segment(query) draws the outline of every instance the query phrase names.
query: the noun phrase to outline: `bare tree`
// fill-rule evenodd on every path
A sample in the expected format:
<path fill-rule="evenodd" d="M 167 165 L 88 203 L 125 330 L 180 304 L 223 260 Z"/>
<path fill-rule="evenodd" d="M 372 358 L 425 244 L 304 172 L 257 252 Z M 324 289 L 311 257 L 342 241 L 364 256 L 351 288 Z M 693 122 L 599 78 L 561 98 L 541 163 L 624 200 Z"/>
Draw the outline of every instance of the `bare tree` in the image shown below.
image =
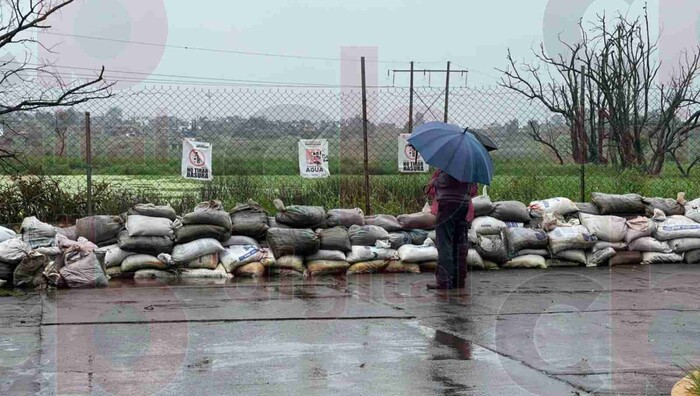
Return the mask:
<path fill-rule="evenodd" d="M 542 132 L 541 124 L 534 120 L 527 122 L 530 129 L 530 135 L 536 142 L 540 143 L 549 148 L 551 152 L 555 155 L 560 165 L 564 165 L 564 160 L 560 152 L 560 149 L 558 145 L 559 135 L 555 130 L 558 127 L 550 128 L 545 132 Z"/>
<path fill-rule="evenodd" d="M 37 31 L 51 29 L 47 22 L 50 17 L 76 1 L 74 0 L 0 0 L 0 49 L 12 54 L 24 53 L 23 59 L 16 56 L 0 59 L 0 117 L 14 113 L 31 111 L 46 108 L 77 105 L 95 99 L 103 99 L 112 96 L 111 89 L 114 83 L 109 83 L 105 80 L 104 67 L 92 77 L 85 80 L 68 79 L 53 65 L 35 57 L 31 48 L 42 45 L 35 37 Z M 4 148 L 0 154 L 0 168 L 13 168 L 12 162 L 18 160 L 19 154 L 11 148 Z M 45 48 L 50 51 L 54 48 Z"/>
<path fill-rule="evenodd" d="M 586 29 L 581 21 L 580 26 L 582 39 L 575 43 L 563 43 L 567 49 L 567 54 L 548 55 L 543 46 L 534 52 L 537 65 L 518 64 L 508 52 L 509 65 L 504 74 L 501 85 L 542 103 L 552 112 L 563 116 L 570 130 L 572 150 L 576 162 L 585 161 L 605 164 L 609 160 L 624 167 L 636 167 L 654 174 L 660 173 L 666 160 L 687 141 L 686 135 L 700 127 L 700 114 L 691 114 L 684 122 L 674 123 L 674 118 L 682 111 L 698 104 L 698 90 L 693 84 L 700 71 L 700 54 L 688 54 L 679 62 L 669 84 L 661 85 L 658 76 L 661 64 L 657 60 L 658 42 L 651 39 L 647 13 L 643 17 L 630 21 L 622 16 L 615 17 L 612 25 L 605 15 L 600 16 L 590 29 Z M 605 140 L 608 145 L 608 159 L 605 155 Z"/>

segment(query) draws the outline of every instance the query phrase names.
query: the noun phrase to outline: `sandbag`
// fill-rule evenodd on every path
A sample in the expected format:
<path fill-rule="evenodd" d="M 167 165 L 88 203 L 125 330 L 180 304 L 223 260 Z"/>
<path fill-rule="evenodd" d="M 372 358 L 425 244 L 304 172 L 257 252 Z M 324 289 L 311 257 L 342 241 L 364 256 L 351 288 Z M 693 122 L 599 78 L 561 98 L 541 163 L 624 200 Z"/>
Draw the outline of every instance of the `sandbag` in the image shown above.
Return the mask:
<path fill-rule="evenodd" d="M 696 250 L 700 249 L 700 239 L 696 238 L 682 238 L 680 239 L 672 240 L 668 242 L 670 248 L 674 253 L 681 254 L 689 251 Z M 662 252 L 665 253 L 672 253 L 670 252 Z"/>
<path fill-rule="evenodd" d="M 667 242 L 659 241 L 651 237 L 644 237 L 635 240 L 628 245 L 628 249 L 631 251 L 645 252 L 672 253 L 673 251 Z"/>
<path fill-rule="evenodd" d="M 15 269 L 13 275 L 13 286 L 18 287 L 28 286 L 31 287 L 39 287 L 46 283 L 43 276 L 43 272 L 48 263 L 47 257 L 36 252 L 32 252 L 27 256 L 21 262 Z"/>
<path fill-rule="evenodd" d="M 524 249 L 515 253 L 514 257 L 524 256 L 527 255 L 536 255 L 541 256 L 546 258 L 550 258 L 552 256 L 551 255 L 548 249 Z"/>
<path fill-rule="evenodd" d="M 175 245 L 172 252 L 172 259 L 175 264 L 181 265 L 200 257 L 209 254 L 222 252 L 225 250 L 218 240 L 209 238 L 194 241 L 184 244 Z M 224 255 L 222 253 L 222 260 Z"/>
<path fill-rule="evenodd" d="M 592 200 L 598 207 L 602 215 L 625 214 L 642 214 L 645 210 L 644 204 L 640 195 L 636 194 L 617 195 L 611 194 L 606 194 L 594 192 L 592 195 Z"/>
<path fill-rule="evenodd" d="M 273 201 L 278 212 L 275 217 L 277 222 L 295 228 L 315 228 L 324 224 L 326 219 L 326 213 L 323 207 L 307 206 L 291 206 L 285 207 L 281 200 L 277 199 Z"/>
<path fill-rule="evenodd" d="M 436 224 L 436 217 L 428 211 L 423 211 L 418 213 L 399 215 L 397 219 L 402 228 L 406 230 L 419 229 L 429 230 L 434 228 Z"/>
<path fill-rule="evenodd" d="M 366 246 L 353 246 L 345 259 L 351 264 L 377 260 L 389 260 L 397 258 L 397 250 Z"/>
<path fill-rule="evenodd" d="M 700 223 L 700 199 L 697 199 L 686 203 L 684 207 L 685 216 L 696 222 Z"/>
<path fill-rule="evenodd" d="M 646 216 L 650 217 L 654 216 L 654 212 L 656 209 L 661 210 L 664 214 L 668 216 L 677 215 L 685 215 L 685 207 L 679 203 L 678 203 L 676 199 L 664 198 L 643 198 L 643 202 L 645 207 L 645 212 Z"/>
<path fill-rule="evenodd" d="M 494 206 L 489 196 L 487 195 L 483 195 L 472 198 L 471 203 L 474 209 L 475 217 L 489 216 L 494 209 Z"/>
<path fill-rule="evenodd" d="M 250 237 L 239 235 L 234 235 L 227 240 L 221 243 L 223 247 L 246 245 L 250 245 L 260 247 L 260 246 L 256 239 Z"/>
<path fill-rule="evenodd" d="M 277 222 L 275 217 L 271 216 L 268 216 L 268 224 L 269 228 L 293 228 L 281 223 L 279 223 Z"/>
<path fill-rule="evenodd" d="M 418 245 L 422 245 L 426 242 L 427 238 L 428 240 L 429 232 L 425 230 L 415 229 L 417 230 L 410 230 L 409 233 L 411 236 L 411 244 Z"/>
<path fill-rule="evenodd" d="M 494 203 L 494 209 L 489 216 L 505 222 L 529 223 L 531 219 L 526 205 L 517 201 L 503 201 Z"/>
<path fill-rule="evenodd" d="M 503 232 L 508 248 L 509 253 L 512 255 L 524 249 L 540 249 L 548 247 L 548 234 L 543 230 L 538 230 L 526 228 L 506 228 Z"/>
<path fill-rule="evenodd" d="M 600 211 L 598 207 L 593 203 L 583 203 L 577 202 L 575 204 L 579 211 L 579 213 L 584 213 L 594 215 L 600 215 Z"/>
<path fill-rule="evenodd" d="M 421 273 L 421 269 L 419 264 L 413 263 L 406 263 L 396 260 L 388 261 L 388 265 L 384 269 L 384 273 L 408 273 L 417 274 Z"/>
<path fill-rule="evenodd" d="M 66 285 L 71 288 L 87 288 L 108 287 L 108 279 L 102 267 L 93 252 L 88 253 L 80 253 L 80 255 L 72 258 L 70 263 L 62 267 L 59 272 Z"/>
<path fill-rule="evenodd" d="M 96 244 L 115 239 L 120 232 L 124 227 L 124 221 L 118 216 L 92 216 L 79 219 L 76 222 L 76 229 L 78 237 L 82 237 Z"/>
<path fill-rule="evenodd" d="M 268 219 L 268 214 L 260 205 L 250 199 L 247 204 L 239 204 L 230 212 L 230 216 L 232 224 L 232 234 L 247 236 L 257 239 L 264 239 L 269 228 Z"/>
<path fill-rule="evenodd" d="M 639 264 L 642 260 L 642 253 L 637 251 L 628 251 L 626 252 L 622 251 L 616 253 L 609 261 L 610 266 Z"/>
<path fill-rule="evenodd" d="M 98 259 L 107 269 L 120 266 L 125 258 L 133 255 L 138 254 L 136 252 L 128 251 L 121 249 L 118 244 L 116 245 L 111 245 L 106 247 L 98 248 L 95 252 Z"/>
<path fill-rule="evenodd" d="M 0 243 L 4 242 L 10 239 L 16 238 L 16 234 L 13 230 L 3 227 L 0 226 Z"/>
<path fill-rule="evenodd" d="M 320 250 L 320 240 L 316 233 L 308 229 L 290 229 L 270 228 L 267 234 L 267 241 L 275 257 L 281 257 L 289 255 L 308 256 L 313 254 Z"/>
<path fill-rule="evenodd" d="M 322 260 L 329 261 L 346 261 L 346 257 L 345 253 L 341 251 L 325 250 L 320 250 L 312 255 L 306 257 L 305 259 L 308 261 L 318 261 Z"/>
<path fill-rule="evenodd" d="M 172 280 L 177 279 L 177 274 L 169 271 L 149 269 L 143 269 L 136 272 L 133 277 L 136 280 Z"/>
<path fill-rule="evenodd" d="M 23 220 L 20 230 L 22 236 L 22 240 L 28 244 L 33 249 L 40 247 L 46 247 L 54 245 L 57 231 L 53 226 L 40 221 L 35 217 L 28 217 Z"/>
<path fill-rule="evenodd" d="M 382 272 L 389 264 L 389 260 L 373 260 L 353 264 L 348 268 L 347 273 L 348 275 L 359 274 L 369 274 Z"/>
<path fill-rule="evenodd" d="M 127 217 L 126 225 L 126 229 L 130 237 L 141 236 L 165 236 L 172 237 L 174 234 L 172 229 L 173 223 L 170 219 L 161 217 L 151 217 L 139 215 L 131 215 Z"/>
<path fill-rule="evenodd" d="M 161 206 L 150 203 L 146 203 L 144 204 L 137 204 L 131 207 L 128 212 L 128 215 L 138 215 L 150 217 L 161 218 L 165 218 L 171 221 L 175 221 L 177 217 L 176 211 L 169 205 L 163 205 Z"/>
<path fill-rule="evenodd" d="M 265 267 L 269 267 L 275 264 L 276 263 L 276 259 L 271 249 L 267 248 L 262 248 L 264 255 L 262 259 L 260 261 Z"/>
<path fill-rule="evenodd" d="M 293 270 L 302 273 L 306 272 L 306 268 L 304 264 L 304 258 L 299 256 L 293 256 L 289 255 L 291 256 L 286 256 L 276 259 L 275 262 L 264 266 L 271 268 L 284 269 Z"/>
<path fill-rule="evenodd" d="M 403 230 L 401 225 L 395 216 L 389 215 L 381 215 L 367 216 L 365 218 L 365 225 L 374 225 L 383 228 L 389 232 L 393 232 Z"/>
<path fill-rule="evenodd" d="M 318 260 L 313 261 L 308 261 L 306 264 L 307 271 L 310 276 L 315 276 L 335 274 L 342 274 L 346 273 L 350 266 L 349 262 L 343 261 L 336 261 Z"/>
<path fill-rule="evenodd" d="M 186 264 L 186 268 L 193 269 L 215 270 L 219 264 L 219 253 L 213 253 L 211 254 L 205 255 L 197 258 L 191 261 Z"/>
<path fill-rule="evenodd" d="M 192 267 L 185 269 L 179 274 L 181 279 L 223 279 L 232 278 L 232 274 L 231 276 L 221 264 L 213 269 L 203 269 L 205 268 L 193 269 Z"/>
<path fill-rule="evenodd" d="M 583 265 L 587 264 L 586 252 L 582 250 L 569 250 L 560 252 L 553 256 L 553 259 L 558 260 L 562 260 L 571 262 Z"/>
<path fill-rule="evenodd" d="M 471 224 L 471 228 L 474 229 L 477 235 L 499 235 L 503 230 L 507 228 L 506 223 L 502 221 L 492 217 L 484 216 L 486 217 L 477 217 L 473 220 Z"/>
<path fill-rule="evenodd" d="M 359 226 L 355 225 L 350 227 L 348 233 L 350 240 L 352 246 L 374 246 L 378 240 L 388 240 L 389 236 L 388 232 L 382 228 L 377 226 Z"/>
<path fill-rule="evenodd" d="M 16 267 L 16 264 L 11 264 L 0 262 L 0 280 L 4 281 L 7 283 L 11 284 L 13 280 L 13 274 Z"/>
<path fill-rule="evenodd" d="M 221 202 L 219 201 L 213 200 L 206 202 L 202 202 L 195 207 L 193 212 L 185 214 L 180 221 L 184 225 L 213 225 L 225 228 L 229 232 L 232 227 L 230 215 L 225 211 Z"/>
<path fill-rule="evenodd" d="M 235 268 L 234 273 L 235 277 L 246 278 L 262 278 L 265 272 L 265 268 L 262 263 L 258 262 L 254 262 Z"/>
<path fill-rule="evenodd" d="M 590 233 L 598 238 L 598 240 L 609 242 L 620 242 L 624 240 L 627 230 L 626 220 L 622 217 L 610 216 L 598 216 L 585 214 L 581 213 L 579 217 L 583 226 L 587 228 Z"/>
<path fill-rule="evenodd" d="M 14 265 L 18 264 L 26 257 L 27 257 L 31 250 L 31 247 L 27 243 L 22 240 L 18 239 L 11 239 L 4 242 L 0 243 L 0 262 Z"/>
<path fill-rule="evenodd" d="M 344 227 L 334 227 L 332 228 L 316 230 L 320 240 L 320 248 L 324 250 L 338 250 L 346 252 L 350 250 L 352 246 L 348 232 Z"/>
<path fill-rule="evenodd" d="M 353 209 L 333 209 L 328 211 L 326 221 L 328 227 L 333 227 L 340 226 L 348 228 L 354 225 L 363 226 L 365 225 L 365 219 L 363 211 L 358 208 Z"/>
<path fill-rule="evenodd" d="M 398 249 L 397 253 L 401 261 L 405 263 L 417 263 L 431 261 L 438 261 L 438 252 L 435 246 L 420 245 L 405 245 Z"/>
<path fill-rule="evenodd" d="M 229 273 L 233 273 L 236 268 L 254 262 L 259 262 L 265 257 L 265 251 L 253 245 L 239 245 L 235 246 L 232 246 L 225 249 L 220 253 L 219 258 L 221 262 Z"/>
<path fill-rule="evenodd" d="M 552 258 L 550 259 L 546 259 L 545 261 L 548 268 L 572 268 L 579 267 L 580 263 L 569 261 L 562 259 L 556 259 Z"/>
<path fill-rule="evenodd" d="M 664 241 L 683 238 L 700 238 L 700 223 L 697 223 L 690 219 L 682 216 L 670 216 L 665 222 L 659 223 L 653 235 L 659 240 Z"/>
<path fill-rule="evenodd" d="M 170 253 L 173 249 L 174 243 L 170 237 L 164 236 L 137 236 L 133 237 L 129 236 L 127 231 L 123 231 L 119 234 L 118 241 L 118 246 L 123 250 L 156 256 L 162 253 Z"/>
<path fill-rule="evenodd" d="M 120 266 L 115 267 L 107 268 L 105 272 L 108 278 L 111 279 L 128 279 L 133 278 L 135 273 L 123 273 Z"/>
<path fill-rule="evenodd" d="M 174 222 L 175 234 L 175 241 L 181 244 L 191 242 L 198 239 L 202 239 L 211 238 L 216 239 L 221 242 L 226 241 L 231 237 L 230 231 L 224 227 L 213 225 L 193 224 L 195 225 L 183 225 L 178 221 Z"/>
<path fill-rule="evenodd" d="M 672 253 L 662 253 L 650 252 L 642 253 L 642 259 L 641 264 L 644 265 L 658 264 L 662 264 L 683 263 L 683 256 L 678 254 Z"/>
<path fill-rule="evenodd" d="M 590 233 L 586 227 L 582 226 L 574 226 L 570 227 L 558 227 L 548 234 L 549 238 L 549 246 L 552 253 L 555 254 L 567 250 L 588 250 L 598 241 L 596 237 Z"/>
<path fill-rule="evenodd" d="M 689 264 L 700 264 L 700 248 L 699 250 L 695 250 L 691 251 L 685 253 L 684 257 L 684 261 Z"/>
<path fill-rule="evenodd" d="M 545 213 L 555 213 L 564 216 L 572 213 L 579 212 L 579 209 L 574 202 L 567 198 L 559 197 L 560 198 L 555 198 L 531 202 L 528 209 L 532 217 L 543 217 Z"/>
<path fill-rule="evenodd" d="M 122 273 L 135 272 L 142 269 L 148 269 L 167 270 L 169 267 L 168 263 L 165 262 L 154 256 L 142 254 L 138 254 L 127 257 L 122 261 L 121 268 Z"/>
<path fill-rule="evenodd" d="M 595 252 L 602 250 L 609 249 L 607 248 L 612 248 L 616 251 L 628 250 L 628 244 L 625 242 L 608 242 L 602 241 L 594 244 L 590 251 Z"/>
<path fill-rule="evenodd" d="M 389 233 L 389 242 L 392 249 L 397 249 L 404 245 L 412 244 L 412 238 L 410 232 L 400 231 L 396 232 Z"/>
<path fill-rule="evenodd" d="M 469 249 L 467 257 L 467 264 L 468 268 L 479 269 L 484 269 L 484 264 L 483 260 L 477 251 L 477 250 L 473 249 Z"/>
<path fill-rule="evenodd" d="M 50 261 L 54 258 L 62 253 L 62 251 L 59 247 L 53 246 L 55 247 L 43 247 L 35 249 L 34 251 L 47 257 Z"/>
<path fill-rule="evenodd" d="M 547 269 L 547 263 L 544 257 L 532 255 L 517 257 L 503 264 L 503 268 L 509 268 L 513 269 L 522 268 L 520 269 L 534 268 Z"/>
<path fill-rule="evenodd" d="M 617 253 L 615 249 L 610 247 L 593 252 L 586 253 L 586 267 L 596 267 L 604 265 Z"/>
<path fill-rule="evenodd" d="M 438 262 L 436 261 L 432 261 L 428 262 L 423 262 L 418 264 L 421 273 L 436 273 L 438 266 Z"/>
<path fill-rule="evenodd" d="M 632 219 L 628 219 L 626 223 L 627 225 L 627 231 L 625 237 L 625 242 L 629 244 L 630 243 L 635 240 L 644 237 L 648 237 L 652 236 L 655 231 L 657 227 L 657 223 L 645 217 L 637 217 Z"/>
<path fill-rule="evenodd" d="M 486 235 L 484 236 L 479 236 L 478 242 L 475 247 L 482 259 L 499 264 L 505 263 L 509 259 L 507 245 L 501 236 L 491 235 Z"/>

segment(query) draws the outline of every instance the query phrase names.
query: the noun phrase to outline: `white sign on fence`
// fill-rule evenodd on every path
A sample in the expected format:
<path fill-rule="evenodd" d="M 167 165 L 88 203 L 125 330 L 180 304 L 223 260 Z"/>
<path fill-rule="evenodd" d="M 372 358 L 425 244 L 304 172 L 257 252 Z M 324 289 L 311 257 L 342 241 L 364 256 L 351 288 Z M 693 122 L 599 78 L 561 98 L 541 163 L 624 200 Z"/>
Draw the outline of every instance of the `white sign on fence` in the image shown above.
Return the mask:
<path fill-rule="evenodd" d="M 187 179 L 209 181 L 213 180 L 212 167 L 212 147 L 211 143 L 197 142 L 185 138 L 183 145 L 181 169 L 182 177 Z"/>
<path fill-rule="evenodd" d="M 324 139 L 318 139 L 316 140 L 300 140 L 298 145 L 299 149 L 299 161 L 300 175 L 304 178 L 325 178 L 330 176 L 328 157 L 329 150 L 328 141 Z"/>
<path fill-rule="evenodd" d="M 401 134 L 398 138 L 398 168 L 400 173 L 424 173 L 429 172 L 429 166 L 418 152 L 409 144 L 408 139 L 411 135 L 409 134 Z"/>

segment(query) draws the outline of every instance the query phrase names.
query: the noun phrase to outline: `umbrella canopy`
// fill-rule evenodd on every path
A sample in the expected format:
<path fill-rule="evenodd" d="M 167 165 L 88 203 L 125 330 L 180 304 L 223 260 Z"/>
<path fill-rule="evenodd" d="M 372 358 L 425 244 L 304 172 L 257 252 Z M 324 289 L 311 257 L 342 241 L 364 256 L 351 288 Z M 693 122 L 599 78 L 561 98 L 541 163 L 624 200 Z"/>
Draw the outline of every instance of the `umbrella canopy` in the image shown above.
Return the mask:
<path fill-rule="evenodd" d="M 468 130 L 466 130 L 470 133 L 474 135 L 477 139 L 489 152 L 498 150 L 499 148 L 497 144 L 488 136 L 482 133 L 474 131 Z"/>
<path fill-rule="evenodd" d="M 490 186 L 494 173 L 492 160 L 486 148 L 474 135 L 455 125 L 438 122 L 429 122 L 415 128 L 413 133 L 408 141 L 423 157 L 427 163 L 441 169 L 455 178 L 463 182 L 474 182 Z"/>

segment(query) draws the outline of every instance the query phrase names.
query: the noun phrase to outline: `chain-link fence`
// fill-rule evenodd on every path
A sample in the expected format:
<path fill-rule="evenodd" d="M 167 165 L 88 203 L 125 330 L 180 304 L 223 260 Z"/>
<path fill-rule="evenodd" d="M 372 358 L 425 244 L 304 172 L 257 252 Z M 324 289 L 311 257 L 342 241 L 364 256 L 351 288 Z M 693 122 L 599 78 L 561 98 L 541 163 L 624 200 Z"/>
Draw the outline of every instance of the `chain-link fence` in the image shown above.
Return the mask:
<path fill-rule="evenodd" d="M 3 118 L 0 146 L 18 155 L 17 160 L 5 161 L 0 178 L 0 222 L 13 223 L 25 215 L 38 215 L 54 222 L 88 213 L 88 186 L 86 154 L 86 112 L 90 112 L 92 203 L 95 213 L 118 213 L 137 201 L 166 202 L 184 210 L 203 200 L 220 199 L 228 206 L 251 198 L 270 208 L 275 197 L 287 202 L 335 207 L 363 207 L 368 193 L 373 212 L 398 213 L 416 211 L 426 202 L 422 192 L 429 174 L 400 175 L 398 164 L 398 135 L 408 132 L 410 90 L 402 88 L 369 88 L 367 94 L 369 192 L 365 187 L 362 93 L 357 89 L 257 88 L 226 90 L 162 87 L 120 92 L 110 99 L 90 102 L 75 107 L 14 114 Z M 660 175 L 648 176 L 605 161 L 581 166 L 572 160 L 572 132 L 566 121 L 536 102 L 502 88 L 474 89 L 459 88 L 450 90 L 449 121 L 491 136 L 501 147 L 493 154 L 497 176 L 488 193 L 495 199 L 530 200 L 562 195 L 577 200 L 593 191 L 640 193 L 649 196 L 674 196 L 679 191 L 686 191 L 690 197 L 700 195 L 698 171 L 680 172 L 694 163 L 699 145 L 694 130 L 674 159 L 668 159 Z M 213 182 L 185 181 L 180 175 L 182 140 L 188 138 L 213 144 Z M 298 144 L 299 139 L 326 139 L 329 144 L 330 178 L 304 179 L 299 175 Z M 445 89 L 423 88 L 414 91 L 414 125 L 444 118 Z M 603 152 L 614 151 L 612 139 L 605 140 Z"/>

